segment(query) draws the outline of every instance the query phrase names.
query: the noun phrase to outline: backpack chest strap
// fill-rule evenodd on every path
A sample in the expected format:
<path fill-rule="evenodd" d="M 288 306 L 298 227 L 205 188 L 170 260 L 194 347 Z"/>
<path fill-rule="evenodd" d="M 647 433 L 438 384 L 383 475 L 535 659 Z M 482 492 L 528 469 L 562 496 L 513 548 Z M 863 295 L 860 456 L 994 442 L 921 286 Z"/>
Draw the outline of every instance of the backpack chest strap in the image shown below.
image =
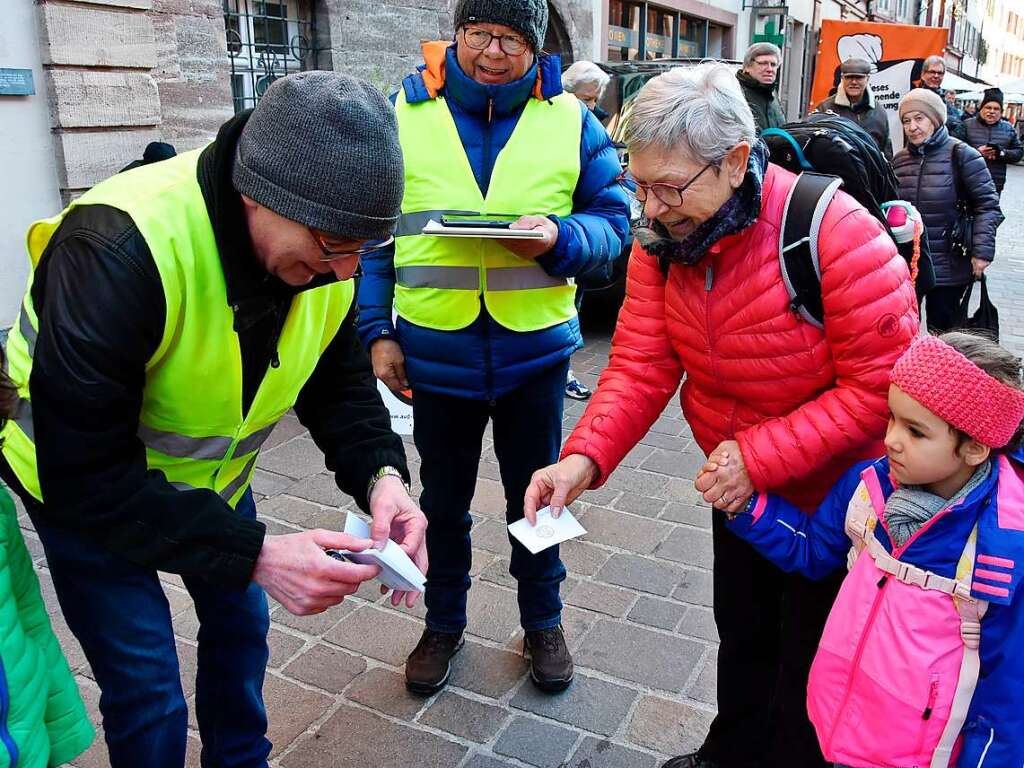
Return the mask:
<path fill-rule="evenodd" d="M 902 582 L 926 590 L 942 592 L 961 599 L 971 600 L 970 585 L 955 579 L 941 576 L 929 571 L 899 560 L 891 555 L 873 535 L 866 540 L 868 549 L 878 568 Z"/>

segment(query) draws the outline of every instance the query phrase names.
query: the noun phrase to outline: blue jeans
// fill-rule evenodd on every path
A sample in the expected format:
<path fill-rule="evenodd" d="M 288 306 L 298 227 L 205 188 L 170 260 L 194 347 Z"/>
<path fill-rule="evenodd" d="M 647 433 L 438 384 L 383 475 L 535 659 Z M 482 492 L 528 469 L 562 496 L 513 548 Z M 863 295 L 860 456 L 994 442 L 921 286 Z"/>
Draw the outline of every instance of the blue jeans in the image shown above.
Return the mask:
<path fill-rule="evenodd" d="M 64 617 L 82 647 L 101 690 L 100 707 L 111 768 L 182 768 L 185 761 L 187 709 L 180 681 L 179 664 L 168 604 L 155 571 L 142 568 L 70 531 L 45 525 L 30 507 L 29 511 L 42 542 Z M 261 691 L 267 662 L 268 607 L 263 589 L 252 582 L 245 591 L 217 586 L 196 577 L 184 577 L 184 583 L 193 600 L 200 623 L 196 683 L 196 712 L 203 745 L 201 763 L 204 768 L 266 768 L 271 745 L 266 736 L 267 720 Z M 238 503 L 237 513 L 253 519 L 257 511 L 250 490 Z"/>
<path fill-rule="evenodd" d="M 544 371 L 515 390 L 493 401 L 459 398 L 416 390 L 413 398 L 414 440 L 421 458 L 421 507 L 428 518 L 427 541 L 429 560 L 425 598 L 427 627 L 437 632 L 460 633 L 467 624 L 466 606 L 472 557 L 470 505 L 475 489 L 484 432 L 489 419 L 493 420 L 494 445 L 506 500 L 506 520 L 510 523 L 523 517 L 523 498 L 533 472 L 556 461 L 560 447 L 564 392 L 569 360 Z M 518 598 L 522 627 L 527 630 L 549 629 L 561 624 L 560 585 L 566 574 L 556 545 L 534 555 L 509 535 L 512 547 L 510 573 L 518 581 Z"/>

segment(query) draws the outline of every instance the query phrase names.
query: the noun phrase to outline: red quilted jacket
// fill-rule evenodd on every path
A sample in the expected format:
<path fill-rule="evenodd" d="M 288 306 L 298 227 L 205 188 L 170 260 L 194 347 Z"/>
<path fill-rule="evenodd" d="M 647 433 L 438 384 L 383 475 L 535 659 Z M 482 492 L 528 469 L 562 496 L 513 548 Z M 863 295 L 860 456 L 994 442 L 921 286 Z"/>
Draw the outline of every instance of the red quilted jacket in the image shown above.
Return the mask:
<path fill-rule="evenodd" d="M 778 241 L 784 204 L 796 176 L 769 163 L 763 185 L 761 215 L 747 231 L 720 239 L 697 266 L 672 265 L 667 282 L 656 260 L 636 244 L 630 258 L 625 300 L 612 341 L 611 357 L 588 408 L 565 445 L 563 455 L 586 454 L 600 467 L 599 486 L 651 427 L 686 374 L 681 393 L 681 408 L 701 449 L 708 454 L 723 440 L 736 439 L 755 489 L 780 493 L 806 510 L 814 509 L 841 474 L 857 460 L 880 455 L 888 416 L 887 397 L 889 369 L 919 330 L 918 311 L 907 268 L 880 224 L 849 196 L 840 192 L 828 208 L 820 230 L 819 245 L 826 329 L 822 332 L 791 311 L 778 260 Z"/>

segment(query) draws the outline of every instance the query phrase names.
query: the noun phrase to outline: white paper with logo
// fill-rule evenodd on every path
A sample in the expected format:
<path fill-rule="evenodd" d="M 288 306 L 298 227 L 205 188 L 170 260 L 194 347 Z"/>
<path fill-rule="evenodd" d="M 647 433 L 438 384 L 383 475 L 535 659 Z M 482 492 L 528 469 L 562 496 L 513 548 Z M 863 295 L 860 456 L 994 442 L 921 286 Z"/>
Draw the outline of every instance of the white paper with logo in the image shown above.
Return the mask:
<path fill-rule="evenodd" d="M 552 517 L 550 507 L 545 507 L 537 512 L 537 526 L 531 526 L 528 520 L 524 518 L 508 525 L 509 532 L 527 548 L 532 554 L 536 554 L 555 544 L 584 535 L 586 531 L 570 511 L 568 507 L 563 507 L 561 514 L 557 519 Z"/>

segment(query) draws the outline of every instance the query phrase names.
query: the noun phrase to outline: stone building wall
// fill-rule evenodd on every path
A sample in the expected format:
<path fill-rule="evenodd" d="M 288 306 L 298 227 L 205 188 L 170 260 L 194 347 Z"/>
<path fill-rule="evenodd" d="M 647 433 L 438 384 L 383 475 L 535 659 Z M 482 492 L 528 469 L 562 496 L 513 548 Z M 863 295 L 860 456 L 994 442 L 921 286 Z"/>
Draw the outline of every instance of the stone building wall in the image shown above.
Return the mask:
<path fill-rule="evenodd" d="M 62 198 L 67 201 L 140 156 L 150 141 L 167 141 L 183 152 L 214 139 L 218 127 L 234 113 L 222 0 L 41 0 L 38 7 L 42 53 Z M 420 42 L 452 37 L 453 0 L 303 0 L 302 13 L 316 22 L 316 66 L 364 77 L 388 94 L 420 63 Z M 552 23 L 560 24 L 576 58 L 588 57 L 593 47 L 593 0 L 556 0 Z"/>

